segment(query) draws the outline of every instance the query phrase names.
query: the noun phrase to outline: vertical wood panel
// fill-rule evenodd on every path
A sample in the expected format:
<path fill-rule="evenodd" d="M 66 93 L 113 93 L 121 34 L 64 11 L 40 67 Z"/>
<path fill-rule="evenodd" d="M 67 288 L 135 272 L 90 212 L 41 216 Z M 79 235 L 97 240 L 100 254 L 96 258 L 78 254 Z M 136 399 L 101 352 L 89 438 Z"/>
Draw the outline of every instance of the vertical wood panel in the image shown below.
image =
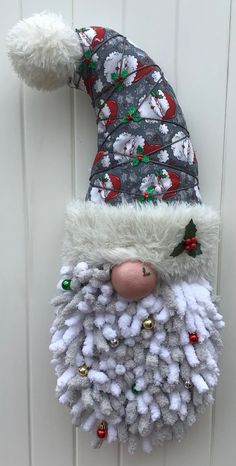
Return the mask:
<path fill-rule="evenodd" d="M 176 38 L 176 29 L 175 24 L 178 2 L 178 0 L 170 0 L 166 3 L 161 0 L 146 0 L 145 2 L 133 0 L 126 0 L 124 12 L 125 32 L 128 38 L 138 45 L 142 49 L 146 51 L 156 62 L 162 68 L 167 79 L 175 89 L 176 79 L 175 60 Z"/>
<path fill-rule="evenodd" d="M 222 154 L 224 139 L 224 124 L 226 93 L 228 49 L 228 34 L 230 11 L 230 1 L 212 0 L 205 2 L 195 2 L 195 0 L 180 0 L 178 20 L 177 77 L 178 97 L 184 111 L 193 142 L 198 155 L 199 166 L 200 186 L 204 202 L 219 210 L 220 206 L 222 171 Z M 166 466 L 187 466 L 191 460 L 191 466 L 208 465 L 210 460 L 212 417 L 212 412 L 209 408 L 205 415 L 200 417 L 198 422 L 190 429 L 186 437 L 180 445 L 175 442 L 167 445 L 166 458 Z"/>
<path fill-rule="evenodd" d="M 235 54 L 236 32 L 236 2 L 232 0 L 232 6 L 229 69 L 227 101 L 225 151 L 223 161 L 224 172 L 223 179 L 222 202 L 222 245 L 220 253 L 219 270 L 219 293 L 221 297 L 221 308 L 225 318 L 226 326 L 224 333 L 224 347 L 221 359 L 221 377 L 216 393 L 216 402 L 214 416 L 212 450 L 211 466 L 220 466 L 223 464 L 231 466 L 235 465 L 236 449 L 235 437 L 236 427 L 236 394 L 235 390 L 236 382 L 235 348 L 235 336 L 236 320 L 235 307 L 236 295 L 235 288 L 236 266 L 236 245 L 235 241 L 236 233 L 236 218 L 234 213 L 235 197 L 235 117 L 236 95 L 235 83 L 236 81 L 236 59 Z"/>
<path fill-rule="evenodd" d="M 203 200 L 214 207 L 219 209 L 220 203 L 221 180 L 222 174 L 222 158 L 225 110 L 225 99 L 227 64 L 228 48 L 228 31 L 230 8 L 230 0 L 210 0 L 206 1 L 184 0 L 179 0 L 178 34 L 177 65 L 178 98 L 183 108 L 194 145 L 198 155 L 200 184 Z"/>
<path fill-rule="evenodd" d="M 235 342 L 234 284 L 236 273 L 236 221 L 231 211 L 234 200 L 234 138 L 236 94 L 235 90 L 236 70 L 235 50 L 236 32 L 236 0 L 171 0 L 165 2 L 158 0 L 118 0 L 114 2 L 104 0 L 87 4 L 79 0 L 22 0 L 23 17 L 45 9 L 61 12 L 66 21 L 78 27 L 94 24 L 108 26 L 123 32 L 140 47 L 147 50 L 162 68 L 176 92 L 186 118 L 193 142 L 198 153 L 201 191 L 205 202 L 218 209 L 222 206 L 222 245 L 219 263 L 219 291 L 222 296 L 221 307 L 227 324 L 224 336 L 225 345 L 221 362 L 221 376 L 212 417 L 210 410 L 192 427 L 181 444 L 169 443 L 163 448 L 157 447 L 150 456 L 139 451 L 131 457 L 119 445 L 105 446 L 98 450 L 90 449 L 89 433 L 76 432 L 76 445 L 73 453 L 73 431 L 69 414 L 56 400 L 54 394 L 55 378 L 49 362 L 49 329 L 54 314 L 48 302 L 54 294 L 58 275 L 65 206 L 73 195 L 83 197 L 88 187 L 89 170 L 96 151 L 96 130 L 95 115 L 87 95 L 64 88 L 50 94 L 24 88 L 22 102 L 20 96 L 20 84 L 10 67 L 3 46 L 0 52 L 2 61 L 0 101 L 3 111 L 0 117 L 2 171 L 1 220 L 2 303 L 0 338 L 0 358 L 3 380 L 0 386 L 0 456 L 3 466 L 111 466 L 187 466 L 191 461 L 191 466 L 233 466 L 236 454 L 234 436 L 236 427 L 235 366 L 234 362 Z M 2 44 L 8 29 L 18 20 L 20 13 L 20 0 L 9 0 L 0 19 L 1 25 L 0 39 Z M 230 1 L 233 5 L 232 13 L 225 156 L 223 152 L 224 142 Z M 29 361 L 29 378 L 26 370 Z"/>
<path fill-rule="evenodd" d="M 72 428 L 68 412 L 55 400 L 54 389 L 56 382 L 50 362 L 49 345 L 49 330 L 53 317 L 53 311 L 49 304 L 52 297 L 56 292 L 56 287 L 60 262 L 60 254 L 65 206 L 71 197 L 71 120 L 70 97 L 69 89 L 65 88 L 51 93 L 41 92 L 25 87 L 24 109 L 26 152 L 27 186 L 28 207 L 30 227 L 30 241 L 28 245 L 31 260 L 30 261 L 28 287 L 30 295 L 29 312 L 30 346 L 30 392 L 31 414 L 31 434 L 33 466 L 73 466 L 73 441 Z M 26 17 L 46 9 L 62 13 L 65 19 L 71 22 L 72 16 L 72 2 L 49 0 L 23 0 L 23 16 Z"/>
<path fill-rule="evenodd" d="M 0 86 L 0 122 L 1 162 L 0 181 L 1 191 L 0 204 L 1 226 L 0 233 L 1 255 L 1 270 L 0 274 L 1 296 L 0 355 L 1 378 L 0 389 L 0 461 L 3 466 L 30 466 L 29 452 L 27 382 L 27 301 L 25 284 L 26 270 L 25 237 L 24 219 L 25 215 L 24 201 L 23 150 L 21 127 L 21 84 L 13 72 L 6 54 L 5 37 L 9 29 L 20 17 L 20 8 L 17 0 L 9 0 L 7 8 L 2 3 L 0 21 L 0 59 L 1 63 Z"/>

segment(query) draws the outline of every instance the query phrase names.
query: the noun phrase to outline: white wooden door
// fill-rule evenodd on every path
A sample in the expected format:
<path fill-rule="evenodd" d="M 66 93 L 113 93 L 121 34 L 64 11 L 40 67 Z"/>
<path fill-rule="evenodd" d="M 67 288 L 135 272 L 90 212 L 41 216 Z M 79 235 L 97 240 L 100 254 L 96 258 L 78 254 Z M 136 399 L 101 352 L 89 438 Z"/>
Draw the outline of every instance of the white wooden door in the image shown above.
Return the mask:
<path fill-rule="evenodd" d="M 236 251 L 235 180 L 236 160 L 234 152 L 236 119 L 236 0 L 105 0 L 85 2 L 78 0 L 2 0 L 0 22 L 1 57 L 0 90 L 1 198 L 1 251 L 0 400 L 0 464 L 6 466 L 141 466 L 231 466 L 235 465 L 236 391 L 235 349 Z M 162 68 L 176 92 L 184 111 L 199 160 L 201 192 L 206 203 L 221 211 L 222 225 L 216 269 L 216 287 L 221 299 L 221 310 L 226 320 L 220 382 L 216 392 L 216 404 L 191 429 L 181 444 L 173 443 L 155 449 L 150 456 L 138 451 L 132 458 L 119 446 L 106 446 L 94 451 L 89 448 L 89 436 L 72 428 L 68 412 L 54 398 L 55 379 L 49 361 L 49 327 L 53 317 L 49 302 L 55 291 L 60 261 L 60 250 L 63 233 L 63 218 L 66 204 L 73 197 L 84 194 L 87 188 L 90 165 L 96 151 L 96 128 L 94 115 L 87 95 L 64 88 L 51 93 L 43 93 L 27 88 L 20 83 L 10 67 L 4 44 L 6 33 L 19 19 L 45 9 L 60 12 L 68 22 L 78 27 L 94 24 L 108 26 L 123 32 L 132 40 L 147 50 Z"/>

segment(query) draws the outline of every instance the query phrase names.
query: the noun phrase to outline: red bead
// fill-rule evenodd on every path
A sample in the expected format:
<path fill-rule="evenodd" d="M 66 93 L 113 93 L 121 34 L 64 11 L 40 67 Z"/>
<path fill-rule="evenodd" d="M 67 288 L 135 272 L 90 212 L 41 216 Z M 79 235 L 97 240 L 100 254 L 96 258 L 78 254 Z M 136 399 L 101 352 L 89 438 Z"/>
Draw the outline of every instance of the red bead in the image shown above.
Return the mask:
<path fill-rule="evenodd" d="M 97 430 L 97 436 L 102 439 L 104 439 L 106 437 L 107 433 L 105 429 L 99 428 Z"/>
<path fill-rule="evenodd" d="M 188 244 L 192 243 L 191 242 L 191 240 L 192 239 L 189 238 L 185 239 L 185 243 Z"/>
<path fill-rule="evenodd" d="M 197 333 L 195 332 L 193 333 L 189 333 L 189 341 L 191 344 L 195 344 L 198 343 L 199 339 Z"/>

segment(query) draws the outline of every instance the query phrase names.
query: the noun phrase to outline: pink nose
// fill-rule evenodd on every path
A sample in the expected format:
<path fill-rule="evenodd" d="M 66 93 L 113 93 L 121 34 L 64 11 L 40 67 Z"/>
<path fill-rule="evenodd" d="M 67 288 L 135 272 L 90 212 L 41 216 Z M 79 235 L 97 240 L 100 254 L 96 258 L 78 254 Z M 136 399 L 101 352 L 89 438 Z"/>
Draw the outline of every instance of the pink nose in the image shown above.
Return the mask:
<path fill-rule="evenodd" d="M 114 266 L 112 270 L 111 277 L 112 284 L 115 291 L 123 297 L 130 300 L 137 300 L 142 298 L 146 296 L 152 292 L 156 286 L 157 282 L 157 272 L 148 264 L 144 263 L 140 261 L 126 261 L 121 264 Z"/>

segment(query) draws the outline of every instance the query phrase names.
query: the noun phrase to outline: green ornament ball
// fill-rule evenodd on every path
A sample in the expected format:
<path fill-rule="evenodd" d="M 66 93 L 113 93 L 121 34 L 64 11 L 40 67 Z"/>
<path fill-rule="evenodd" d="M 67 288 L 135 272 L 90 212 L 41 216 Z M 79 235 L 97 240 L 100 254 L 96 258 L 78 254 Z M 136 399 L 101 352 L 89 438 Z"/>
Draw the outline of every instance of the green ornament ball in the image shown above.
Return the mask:
<path fill-rule="evenodd" d="M 64 291 L 65 289 L 66 291 L 72 289 L 70 288 L 71 282 L 71 280 L 70 279 L 67 279 L 63 280 L 61 285 Z"/>
<path fill-rule="evenodd" d="M 135 383 L 133 385 L 132 383 L 131 389 L 134 394 L 137 395 L 141 393 L 141 391 L 137 390 Z"/>

